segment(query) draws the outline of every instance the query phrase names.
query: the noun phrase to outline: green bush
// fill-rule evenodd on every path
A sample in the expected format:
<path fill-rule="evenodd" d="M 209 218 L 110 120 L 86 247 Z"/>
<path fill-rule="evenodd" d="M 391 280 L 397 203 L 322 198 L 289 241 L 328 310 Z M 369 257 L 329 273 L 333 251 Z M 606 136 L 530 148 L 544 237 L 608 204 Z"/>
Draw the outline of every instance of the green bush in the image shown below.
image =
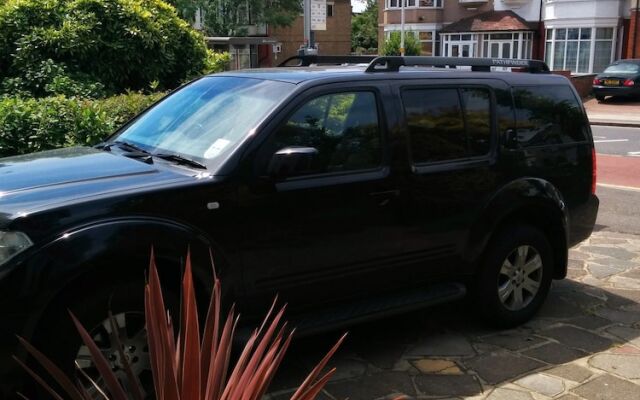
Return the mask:
<path fill-rule="evenodd" d="M 49 97 L 39 99 L 15 97 L 0 97 L 0 157 L 8 156 L 74 145 L 92 145 L 101 141 L 141 111 L 162 97 L 163 93 L 148 95 L 130 93 L 99 100 L 91 100 L 61 96 Z"/>
<path fill-rule="evenodd" d="M 77 90 L 82 94 L 94 90 L 90 85 L 98 81 L 110 93 L 121 93 L 129 89 L 140 90 L 146 89 L 155 81 L 160 89 L 174 88 L 186 79 L 202 73 L 208 66 L 208 57 L 204 38 L 179 17 L 173 7 L 161 0 L 7 0 L 0 4 L 0 80 L 9 79 L 9 83 L 2 83 L 5 93 L 12 88 L 39 96 L 45 96 L 61 92 L 74 95 Z"/>
<path fill-rule="evenodd" d="M 401 36 L 400 32 L 391 32 L 390 36 L 384 43 L 382 47 L 382 54 L 388 56 L 397 56 L 401 55 L 400 48 L 401 40 Z M 420 43 L 417 39 L 413 34 L 405 33 L 405 56 L 413 56 L 420 55 L 421 48 Z"/>

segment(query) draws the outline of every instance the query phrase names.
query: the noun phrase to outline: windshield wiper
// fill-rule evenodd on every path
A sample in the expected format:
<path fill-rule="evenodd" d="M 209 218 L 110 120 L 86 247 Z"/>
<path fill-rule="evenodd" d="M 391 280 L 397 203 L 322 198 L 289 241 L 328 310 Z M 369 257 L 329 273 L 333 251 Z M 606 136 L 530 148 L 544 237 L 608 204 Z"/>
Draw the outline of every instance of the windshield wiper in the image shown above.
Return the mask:
<path fill-rule="evenodd" d="M 146 150 L 145 150 L 138 146 L 129 142 L 121 141 L 116 141 L 114 142 L 108 143 L 98 147 L 99 148 L 103 150 L 110 151 L 111 147 L 115 145 L 123 149 L 128 151 L 132 151 L 146 154 L 150 154 L 150 152 Z"/>
<path fill-rule="evenodd" d="M 168 153 L 160 153 L 152 155 L 156 157 L 169 161 L 170 161 L 200 169 L 208 169 L 205 165 L 199 162 L 189 158 L 182 156 L 178 154 Z"/>

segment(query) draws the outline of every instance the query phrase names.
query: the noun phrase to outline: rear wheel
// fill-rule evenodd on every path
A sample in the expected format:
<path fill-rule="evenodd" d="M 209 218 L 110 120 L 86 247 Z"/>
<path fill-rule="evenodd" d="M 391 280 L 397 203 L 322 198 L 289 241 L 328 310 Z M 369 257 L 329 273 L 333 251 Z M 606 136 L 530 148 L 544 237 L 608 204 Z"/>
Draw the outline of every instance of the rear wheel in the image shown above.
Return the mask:
<path fill-rule="evenodd" d="M 506 327 L 518 325 L 527 321 L 536 313 L 543 303 L 548 293 L 553 274 L 553 262 L 552 249 L 545 235 L 539 230 L 530 226 L 522 225 L 505 228 L 494 237 L 486 254 L 476 281 L 475 293 L 477 297 L 477 303 L 482 313 L 491 323 Z"/>
<path fill-rule="evenodd" d="M 601 95 L 596 95 L 595 97 L 597 101 L 602 102 L 605 100 L 605 96 Z"/>

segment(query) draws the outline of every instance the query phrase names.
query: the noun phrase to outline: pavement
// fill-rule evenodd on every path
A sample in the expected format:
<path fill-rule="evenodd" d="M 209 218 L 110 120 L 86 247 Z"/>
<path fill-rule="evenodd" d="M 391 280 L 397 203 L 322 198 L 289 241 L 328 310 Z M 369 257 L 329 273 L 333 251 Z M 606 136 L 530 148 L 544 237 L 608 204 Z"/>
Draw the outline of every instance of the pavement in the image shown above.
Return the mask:
<path fill-rule="evenodd" d="M 585 101 L 584 104 L 591 124 L 598 125 L 640 127 L 640 102 L 638 99 L 618 98 L 608 98 L 603 102 L 599 102 L 594 98 Z"/>
<path fill-rule="evenodd" d="M 512 400 L 575 399 L 598 400 L 640 400 L 640 236 L 601 230 L 579 246 L 570 250 L 569 279 L 554 282 L 549 298 L 541 311 L 533 320 L 517 329 L 502 331 L 489 327 L 473 313 L 464 301 L 354 327 L 342 348 L 329 364 L 337 368 L 336 374 L 319 398 L 325 400 L 360 400 L 387 399 L 402 395 L 414 398 Z M 335 341 L 341 331 L 294 342 L 280 373 L 272 385 L 268 400 L 288 399 L 293 390 Z"/>

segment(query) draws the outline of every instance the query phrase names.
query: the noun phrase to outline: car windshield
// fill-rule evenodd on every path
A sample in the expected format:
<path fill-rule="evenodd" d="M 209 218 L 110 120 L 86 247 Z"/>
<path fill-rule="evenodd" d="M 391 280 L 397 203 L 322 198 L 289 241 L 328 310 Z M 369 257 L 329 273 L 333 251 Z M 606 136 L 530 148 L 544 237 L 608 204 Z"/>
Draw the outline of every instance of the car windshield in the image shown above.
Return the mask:
<path fill-rule="evenodd" d="M 213 76 L 200 79 L 177 91 L 143 114 L 111 141 L 128 143 L 154 154 L 173 154 L 197 160 L 211 167 L 218 162 L 244 139 L 291 91 L 292 84 L 259 79 L 224 76 Z"/>
<path fill-rule="evenodd" d="M 606 68 L 604 72 L 607 73 L 639 73 L 640 71 L 640 65 L 632 63 L 617 63 L 619 64 L 614 64 Z"/>

